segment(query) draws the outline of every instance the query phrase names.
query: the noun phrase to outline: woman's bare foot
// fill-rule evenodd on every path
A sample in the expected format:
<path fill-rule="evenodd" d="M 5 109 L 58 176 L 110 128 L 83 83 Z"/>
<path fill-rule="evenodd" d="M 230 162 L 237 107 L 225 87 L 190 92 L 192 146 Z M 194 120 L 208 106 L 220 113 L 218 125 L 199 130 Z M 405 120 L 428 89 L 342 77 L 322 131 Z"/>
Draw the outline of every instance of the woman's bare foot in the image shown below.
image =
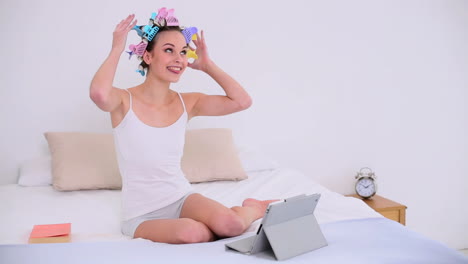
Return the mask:
<path fill-rule="evenodd" d="M 251 198 L 247 198 L 249 199 L 244 200 L 242 204 L 242 207 L 247 207 L 256 208 L 257 214 L 257 219 L 262 218 L 264 215 L 267 208 L 270 203 L 274 202 L 279 201 L 279 199 L 271 200 L 258 200 Z"/>

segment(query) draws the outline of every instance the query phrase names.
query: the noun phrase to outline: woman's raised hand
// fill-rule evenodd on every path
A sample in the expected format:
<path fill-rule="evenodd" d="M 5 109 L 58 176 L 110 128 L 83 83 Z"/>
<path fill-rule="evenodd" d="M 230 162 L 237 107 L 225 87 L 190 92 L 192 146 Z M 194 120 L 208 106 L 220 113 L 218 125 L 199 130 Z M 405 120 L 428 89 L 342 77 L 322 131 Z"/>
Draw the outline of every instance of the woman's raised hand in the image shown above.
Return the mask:
<path fill-rule="evenodd" d="M 134 20 L 135 16 L 134 14 L 130 14 L 126 19 L 122 20 L 121 21 L 116 27 L 113 33 L 113 36 L 112 49 L 121 53 L 125 50 L 126 40 L 127 40 L 128 32 L 136 25 L 137 21 L 138 20 Z"/>
<path fill-rule="evenodd" d="M 197 32 L 197 39 L 192 41 L 196 47 L 196 53 L 198 57 L 193 63 L 189 63 L 188 66 L 194 69 L 199 70 L 206 72 L 207 69 L 212 62 L 210 58 L 209 58 L 207 46 L 205 41 L 203 29 L 201 32 L 201 37 Z"/>

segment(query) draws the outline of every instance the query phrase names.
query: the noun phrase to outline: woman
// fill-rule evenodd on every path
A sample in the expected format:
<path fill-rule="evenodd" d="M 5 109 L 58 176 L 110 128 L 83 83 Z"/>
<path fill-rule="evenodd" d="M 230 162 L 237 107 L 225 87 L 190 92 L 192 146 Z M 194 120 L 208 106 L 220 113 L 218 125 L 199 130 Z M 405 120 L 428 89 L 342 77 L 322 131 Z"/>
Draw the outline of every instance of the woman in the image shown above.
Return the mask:
<path fill-rule="evenodd" d="M 217 116 L 229 114 L 247 109 L 251 104 L 251 98 L 239 83 L 221 69 L 209 58 L 203 32 L 194 41 L 198 58 L 192 63 L 188 63 L 187 54 L 191 49 L 188 43 L 192 39 L 183 34 L 179 26 L 167 26 L 168 22 L 178 21 L 172 14 L 173 10 L 169 10 L 169 17 L 165 9 L 160 9 L 158 16 L 151 19 L 159 28 L 154 38 L 146 39 L 139 44 L 146 45 L 145 51 L 141 54 L 143 74 L 147 71 L 145 81 L 141 84 L 126 90 L 113 87 L 113 82 L 118 62 L 125 46 L 128 33 L 131 29 L 138 29 L 134 15 L 130 15 L 119 23 L 114 30 L 112 48 L 109 55 L 95 75 L 90 86 L 90 97 L 100 109 L 110 113 L 113 129 L 119 166 L 122 177 L 122 199 L 123 211 L 122 232 L 132 237 L 148 239 L 156 242 L 175 243 L 192 243 L 212 241 L 219 237 L 230 237 L 242 234 L 252 222 L 262 217 L 270 201 L 260 201 L 253 199 L 246 199 L 241 206 L 228 208 L 217 202 L 194 192 L 183 174 L 180 163 L 183 152 L 186 124 L 194 116 Z M 216 81 L 225 90 L 225 96 L 196 93 L 178 93 L 170 89 L 170 84 L 178 81 L 187 67 L 204 72 Z"/>

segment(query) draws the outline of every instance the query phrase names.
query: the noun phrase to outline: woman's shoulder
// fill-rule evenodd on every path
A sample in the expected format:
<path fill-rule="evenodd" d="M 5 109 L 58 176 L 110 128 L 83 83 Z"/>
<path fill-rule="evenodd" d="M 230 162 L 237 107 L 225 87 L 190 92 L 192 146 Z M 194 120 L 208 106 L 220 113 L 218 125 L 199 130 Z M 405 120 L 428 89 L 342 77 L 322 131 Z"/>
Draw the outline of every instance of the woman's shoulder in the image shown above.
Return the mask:
<path fill-rule="evenodd" d="M 204 95 L 203 93 L 195 92 L 189 92 L 185 93 L 181 93 L 179 94 L 183 97 L 184 101 L 187 100 L 195 100 L 195 101 L 199 98 Z"/>
<path fill-rule="evenodd" d="M 205 94 L 198 92 L 189 92 L 185 93 L 180 93 L 183 98 L 186 99 L 184 98 L 191 99 L 197 99 L 205 95 Z"/>
<path fill-rule="evenodd" d="M 205 94 L 197 92 L 188 92 L 186 93 L 180 93 L 180 94 L 182 97 L 187 110 L 188 111 L 190 115 L 192 112 L 192 110 L 194 106 L 198 101 L 201 97 L 205 96 Z"/>
<path fill-rule="evenodd" d="M 137 88 L 139 86 L 133 86 L 135 87 L 125 88 L 116 88 L 119 92 L 123 99 L 123 101 L 124 105 L 126 101 L 129 101 L 130 96 L 134 97 L 134 95 L 138 93 Z"/>
<path fill-rule="evenodd" d="M 124 88 L 119 88 L 119 90 L 123 93 L 127 94 L 135 92 L 138 86 L 132 86 L 134 87 Z"/>

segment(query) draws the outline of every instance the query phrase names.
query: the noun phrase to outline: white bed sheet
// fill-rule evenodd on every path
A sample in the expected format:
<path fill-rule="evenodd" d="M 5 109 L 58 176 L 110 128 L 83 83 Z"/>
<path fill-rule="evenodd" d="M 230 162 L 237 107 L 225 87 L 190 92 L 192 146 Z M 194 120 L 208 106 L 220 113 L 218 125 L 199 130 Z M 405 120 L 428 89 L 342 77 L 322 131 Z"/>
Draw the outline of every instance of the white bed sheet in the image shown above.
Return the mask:
<path fill-rule="evenodd" d="M 374 264 L 378 263 L 395 264 L 430 264 L 468 264 L 468 258 L 455 250 L 410 230 L 397 222 L 384 218 L 368 218 L 364 219 L 339 221 L 320 225 L 329 245 L 278 263 L 331 264 Z M 126 241 L 108 241 L 73 243 L 0 245 L 0 263 L 31 264 L 60 264 L 64 263 L 71 264 L 94 264 L 109 263 L 116 264 L 136 263 L 140 264 L 167 263 L 221 263 L 244 264 L 275 263 L 274 255 L 268 250 L 252 255 L 245 255 L 225 248 L 225 243 L 241 238 L 237 237 L 206 243 L 174 245 L 152 242 L 148 240 L 138 239 Z M 245 237 L 250 234 L 246 234 L 240 237 Z"/>
<path fill-rule="evenodd" d="M 130 238 L 121 234 L 120 229 L 121 206 L 120 201 L 120 191 L 114 190 L 101 190 L 62 192 L 54 190 L 51 186 L 29 187 L 23 187 L 16 184 L 0 185 L 0 244 L 26 244 L 33 225 L 72 222 L 72 242 L 111 241 L 130 240 Z M 195 191 L 218 201 L 227 206 L 239 205 L 246 198 L 250 197 L 260 199 L 285 198 L 304 193 L 322 193 L 321 199 L 315 211 L 315 216 L 320 224 L 343 220 L 382 217 L 358 199 L 347 197 L 329 190 L 314 181 L 300 172 L 285 168 L 281 168 L 270 171 L 251 172 L 248 179 L 240 182 L 216 182 L 193 184 Z M 257 220 L 246 232 L 254 232 L 261 220 Z"/>

